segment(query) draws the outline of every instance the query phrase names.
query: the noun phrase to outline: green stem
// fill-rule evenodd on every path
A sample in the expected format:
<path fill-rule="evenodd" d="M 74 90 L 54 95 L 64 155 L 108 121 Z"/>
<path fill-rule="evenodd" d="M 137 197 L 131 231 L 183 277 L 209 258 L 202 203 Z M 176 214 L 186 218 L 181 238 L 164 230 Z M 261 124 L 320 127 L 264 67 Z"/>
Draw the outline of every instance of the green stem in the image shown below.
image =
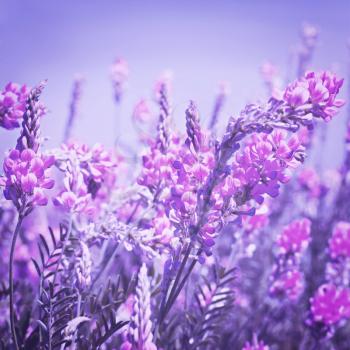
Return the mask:
<path fill-rule="evenodd" d="M 19 350 L 19 348 L 15 327 L 15 321 L 14 298 L 14 286 L 13 271 L 13 267 L 15 247 L 17 239 L 23 220 L 24 217 L 22 213 L 19 213 L 18 219 L 14 233 L 12 239 L 10 254 L 9 269 L 9 279 L 10 299 L 9 303 L 10 311 L 10 323 L 13 342 L 16 349 L 17 350 Z"/>

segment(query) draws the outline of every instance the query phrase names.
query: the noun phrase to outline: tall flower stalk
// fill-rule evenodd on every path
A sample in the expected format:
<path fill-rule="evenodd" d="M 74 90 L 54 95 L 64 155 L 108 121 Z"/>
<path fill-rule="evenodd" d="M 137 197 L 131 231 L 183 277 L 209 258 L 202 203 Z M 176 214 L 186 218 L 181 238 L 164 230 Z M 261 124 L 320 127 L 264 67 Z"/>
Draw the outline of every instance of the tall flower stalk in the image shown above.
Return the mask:
<path fill-rule="evenodd" d="M 4 161 L 4 168 L 7 181 L 1 184 L 5 186 L 4 192 L 5 198 L 12 201 L 17 209 L 18 215 L 16 227 L 13 235 L 10 250 L 9 273 L 10 305 L 10 322 L 13 341 L 15 348 L 19 350 L 19 347 L 15 324 L 14 291 L 13 263 L 16 243 L 24 218 L 38 205 L 47 205 L 47 198 L 42 189 L 48 189 L 53 187 L 54 183 L 52 179 L 48 176 L 48 170 L 54 163 L 53 157 L 48 157 L 40 155 L 38 151 L 40 146 L 40 126 L 38 108 L 38 102 L 45 83 L 41 83 L 30 92 L 26 102 L 25 111 L 23 117 L 22 128 L 21 133 L 17 141 L 16 149 L 12 150 Z"/>
<path fill-rule="evenodd" d="M 204 182 L 203 186 L 198 190 L 193 218 L 189 228 L 189 237 L 190 241 L 184 250 L 183 257 L 163 310 L 160 313 L 160 323 L 164 320 L 181 291 L 197 262 L 201 258 L 203 252 L 210 253 L 217 232 L 220 228 L 220 224 L 215 223 L 216 217 L 222 213 L 221 207 L 212 207 L 214 192 L 230 173 L 228 169 L 230 161 L 239 149 L 242 141 L 252 134 L 270 134 L 274 140 L 275 146 L 264 146 L 261 150 L 261 155 L 268 153 L 277 147 L 276 156 L 283 166 L 280 170 L 274 169 L 274 175 L 270 175 L 271 185 L 266 184 L 266 178 L 262 184 L 256 184 L 254 188 L 245 188 L 245 195 L 233 196 L 237 208 L 233 211 L 239 214 L 239 209 L 253 199 L 260 205 L 264 200 L 262 194 L 268 194 L 272 197 L 277 196 L 279 185 L 276 179 L 282 183 L 288 181 L 283 173 L 286 166 L 292 166 L 296 162 L 302 162 L 304 157 L 298 146 L 300 144 L 296 138 L 291 137 L 286 150 L 277 149 L 282 146 L 281 141 L 283 136 L 271 134 L 276 129 L 282 129 L 292 132 L 298 131 L 301 126 L 312 127 L 314 119 L 329 120 L 334 116 L 338 108 L 343 105 L 343 101 L 335 99 L 343 82 L 328 72 L 319 74 L 311 73 L 289 85 L 285 91 L 283 100 L 271 98 L 265 106 L 248 105 L 238 118 L 231 118 L 221 142 L 215 149 L 215 164 Z M 187 130 L 189 142 L 197 153 L 199 136 L 198 121 L 191 105 L 187 113 Z M 185 270 L 188 261 L 191 255 L 193 256 L 190 266 Z M 280 178 L 276 175 L 275 170 L 282 172 Z M 253 215 L 254 211 L 250 210 L 244 214 Z M 199 236 L 200 245 L 194 245 Z M 238 176 L 232 171 L 233 176 Z"/>

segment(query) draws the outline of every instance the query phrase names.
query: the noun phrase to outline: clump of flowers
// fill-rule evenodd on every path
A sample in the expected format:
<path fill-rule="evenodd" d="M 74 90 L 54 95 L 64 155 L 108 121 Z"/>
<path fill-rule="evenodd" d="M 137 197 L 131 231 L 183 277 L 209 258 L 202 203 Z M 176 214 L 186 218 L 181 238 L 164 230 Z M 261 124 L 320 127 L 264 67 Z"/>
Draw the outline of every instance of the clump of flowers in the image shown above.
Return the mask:
<path fill-rule="evenodd" d="M 4 162 L 4 172 L 6 179 L 3 179 L 3 185 L 5 186 L 4 193 L 5 198 L 12 201 L 14 203 L 18 210 L 25 207 L 30 208 L 30 209 L 37 205 L 47 205 L 48 201 L 48 197 L 45 193 L 45 189 L 51 189 L 54 185 L 54 181 L 51 177 L 50 173 L 50 169 L 55 162 L 54 157 L 36 154 L 33 150 L 27 149 L 20 151 L 15 149 L 10 151 Z"/>
<path fill-rule="evenodd" d="M 338 287 L 332 284 L 326 284 L 319 287 L 314 297 L 310 299 L 312 317 L 315 322 L 319 322 L 329 326 L 335 325 L 335 324 L 344 319 L 350 318 L 350 288 Z"/>
<path fill-rule="evenodd" d="M 0 276 L 9 275 L 8 283 L 0 280 L 0 310 L 5 317 L 0 325 L 0 348 L 86 349 L 161 350 L 230 349 L 259 350 L 293 348 L 349 348 L 347 322 L 350 318 L 350 228 L 347 195 L 350 191 L 347 175 L 350 162 L 345 161 L 332 186 L 323 185 L 318 169 L 310 166 L 296 175 L 295 169 L 307 161 L 307 152 L 318 143 L 309 142 L 316 121 L 330 121 L 344 103 L 338 97 L 343 80 L 328 72 L 304 72 L 315 46 L 317 33 L 311 28 L 304 28 L 303 44 L 308 51 L 300 58 L 298 78 L 283 90 L 275 65 L 265 65 L 262 71 L 270 96 L 265 102 L 248 103 L 238 115 L 230 117 L 222 136 L 218 128 L 224 104 L 229 97 L 226 84 L 221 86 L 206 128 L 202 120 L 206 114 L 191 99 L 182 114 L 184 132 L 177 130 L 174 125 L 179 108 L 173 108 L 171 78 L 165 74 L 155 83 L 153 107 L 144 99 L 137 104 L 132 115 L 143 151 L 140 157 L 135 144 L 122 155 L 99 144 L 88 146 L 71 139 L 72 129 L 81 95 L 81 79 L 75 79 L 69 113 L 61 147 L 44 151 L 40 128 L 42 108 L 39 98 L 44 84 L 29 90 L 9 84 L 0 97 L 0 125 L 8 129 L 22 126 L 16 144 L 5 156 L 0 184 L 4 189 L 4 198 L 0 200 Z M 112 65 L 113 96 L 118 105 L 122 102 L 129 73 L 127 61 L 119 59 Z M 312 199 L 313 211 L 305 209 L 305 198 Z M 50 171 L 55 165 L 56 171 L 55 182 Z M 37 205 L 46 207 L 33 213 Z M 305 196 L 305 188 L 312 196 Z M 31 269 L 27 262 L 32 258 Z"/>
<path fill-rule="evenodd" d="M 345 258 L 350 259 L 350 222 L 338 222 L 333 231 L 332 236 L 329 242 L 329 246 L 330 254 L 333 259 L 340 258 Z"/>
<path fill-rule="evenodd" d="M 305 250 L 309 244 L 310 240 L 311 224 L 310 220 L 306 219 L 299 220 L 295 220 L 285 227 L 277 238 L 276 242 L 278 249 L 278 255 L 276 263 L 273 269 L 272 281 L 273 281 L 270 291 L 273 295 L 285 294 L 290 300 L 295 301 L 298 299 L 304 288 L 303 275 L 300 269 L 300 261 L 301 255 Z"/>
<path fill-rule="evenodd" d="M 95 211 L 91 205 L 91 200 L 96 198 L 104 182 L 110 180 L 113 176 L 116 165 L 116 161 L 110 152 L 106 151 L 101 145 L 97 144 L 90 148 L 84 144 L 81 145 L 73 142 L 74 143 L 64 144 L 61 149 L 54 151 L 57 167 L 64 172 L 64 188 L 54 199 L 54 204 L 61 207 L 70 212 L 84 212 Z"/>
<path fill-rule="evenodd" d="M 333 74 L 329 72 L 316 73 L 312 72 L 307 72 L 304 77 L 289 85 L 285 91 L 284 96 L 284 100 L 292 107 L 297 109 L 304 105 L 309 104 L 313 114 L 327 121 L 331 120 L 337 112 L 340 106 L 344 105 L 344 101 L 337 98 L 340 89 L 343 84 L 343 79 L 339 79 Z"/>

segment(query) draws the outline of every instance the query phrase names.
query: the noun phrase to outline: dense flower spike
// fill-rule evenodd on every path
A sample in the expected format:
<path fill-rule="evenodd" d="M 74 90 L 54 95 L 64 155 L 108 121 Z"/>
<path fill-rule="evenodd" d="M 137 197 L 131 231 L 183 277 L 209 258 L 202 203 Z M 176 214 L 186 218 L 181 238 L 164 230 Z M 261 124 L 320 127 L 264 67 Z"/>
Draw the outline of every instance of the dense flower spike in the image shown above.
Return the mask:
<path fill-rule="evenodd" d="M 345 258 L 350 259 L 350 222 L 338 222 L 332 231 L 332 236 L 329 242 L 329 246 L 330 254 L 333 259 L 340 258 Z"/>
<path fill-rule="evenodd" d="M 202 142 L 202 135 L 199 122 L 199 117 L 198 113 L 197 108 L 193 101 L 191 101 L 189 106 L 186 111 L 186 128 L 189 145 L 191 143 L 194 149 L 196 153 L 200 150 Z"/>
<path fill-rule="evenodd" d="M 162 153 L 165 153 L 168 147 L 170 140 L 170 122 L 171 110 L 170 99 L 171 79 L 169 74 L 165 74 L 156 82 L 155 91 L 155 97 L 160 109 L 159 118 L 157 129 L 158 131 L 157 144 Z"/>
<path fill-rule="evenodd" d="M 285 227 L 277 238 L 276 242 L 278 249 L 278 254 L 271 278 L 272 282 L 270 289 L 270 293 L 273 295 L 285 295 L 290 301 L 296 301 L 304 290 L 304 278 L 303 274 L 300 270 L 300 259 L 301 255 L 306 249 L 310 241 L 311 225 L 311 221 L 307 219 L 302 219 L 298 220 L 295 220 Z"/>
<path fill-rule="evenodd" d="M 156 350 L 157 348 L 153 342 L 150 301 L 150 284 L 147 275 L 147 268 L 145 264 L 143 264 L 138 275 L 138 283 L 136 289 L 135 301 L 133 309 L 133 313 L 129 330 L 129 339 L 123 344 L 121 349 L 126 350 L 128 349 L 133 350 Z"/>
<path fill-rule="evenodd" d="M 277 240 L 277 244 L 281 253 L 284 254 L 292 253 L 294 254 L 303 252 L 309 244 L 310 238 L 311 224 L 310 220 L 306 219 L 299 220 L 294 221 L 284 228 Z"/>
<path fill-rule="evenodd" d="M 303 275 L 297 268 L 293 267 L 282 272 L 273 282 L 270 288 L 271 294 L 276 295 L 286 295 L 288 299 L 292 301 L 296 301 L 299 297 L 303 291 L 304 287 Z"/>
<path fill-rule="evenodd" d="M 311 305 L 311 309 L 313 320 L 316 322 L 320 322 L 328 326 L 334 325 L 343 319 L 347 319 L 350 318 L 350 289 L 336 286 L 331 284 L 327 284 L 319 287 L 316 293 L 310 301 Z"/>
<path fill-rule="evenodd" d="M 26 101 L 25 107 L 25 111 L 23 117 L 21 134 L 17 141 L 16 149 L 21 151 L 25 149 L 31 149 L 35 152 L 37 152 L 39 148 L 41 142 L 40 135 L 40 125 L 39 118 L 42 116 L 43 112 L 42 106 L 39 102 L 39 98 L 46 84 L 46 81 L 43 81 L 37 86 L 31 90 Z"/>

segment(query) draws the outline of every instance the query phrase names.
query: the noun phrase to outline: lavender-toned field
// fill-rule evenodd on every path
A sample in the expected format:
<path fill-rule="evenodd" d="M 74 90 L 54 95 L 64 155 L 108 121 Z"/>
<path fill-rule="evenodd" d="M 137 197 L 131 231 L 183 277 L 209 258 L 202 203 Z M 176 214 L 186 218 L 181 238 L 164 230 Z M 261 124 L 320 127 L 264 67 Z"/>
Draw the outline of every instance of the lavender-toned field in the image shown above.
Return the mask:
<path fill-rule="evenodd" d="M 286 43 L 285 61 L 272 63 L 273 49 L 261 47 L 265 60 L 248 69 L 255 72 L 259 86 L 247 79 L 241 84 L 250 93 L 247 99 L 235 92 L 240 83 L 229 79 L 218 80 L 216 86 L 202 86 L 205 108 L 194 98 L 198 94 L 176 84 L 176 73 L 161 68 L 143 98 L 133 99 L 131 113 L 124 107 L 134 86 L 139 93 L 135 71 L 139 72 L 142 87 L 150 64 L 140 59 L 136 68 L 117 45 L 108 65 L 103 66 L 111 104 L 110 117 L 95 113 L 104 105 L 106 93 L 88 95 L 89 73 L 72 77 L 69 101 L 56 101 L 63 96 L 54 82 L 57 72 L 46 79 L 35 72 L 32 53 L 28 52 L 27 74 L 38 83 L 17 82 L 19 64 L 13 64 L 14 72 L 4 71 L 14 62 L 26 62 L 26 49 L 18 59 L 15 39 L 0 70 L 9 78 L 0 88 L 1 169 L 0 178 L 0 349 L 100 350 L 350 350 L 350 119 L 348 78 L 350 50 L 327 50 L 328 60 L 320 70 L 313 67 L 322 45 L 322 25 L 300 21 L 294 42 Z M 7 39 L 16 37 L 16 28 L 5 25 L 18 9 L 27 10 L 32 7 L 14 2 L 3 7 L 5 15 L 0 15 L 0 28 L 7 27 Z M 89 130 L 85 132 L 87 109 L 82 108 L 85 98 L 94 113 Z M 221 63 L 207 60 L 199 65 L 212 75 Z M 47 101 L 66 107 L 66 116 L 55 119 L 58 114 Z M 142 56 L 142 47 L 126 41 L 120 47 L 131 47 Z M 188 93 L 184 109 L 175 99 Z M 155 27 L 166 22 L 161 16 L 153 22 Z M 208 91 L 216 91 L 210 98 L 212 104 L 208 110 Z M 180 17 L 175 26 L 168 17 L 172 30 L 182 23 Z M 38 7 L 34 7 L 34 18 L 40 17 Z M 197 69 L 193 61 L 185 70 Z M 57 94 L 49 93 L 52 83 Z M 199 15 L 192 20 L 201 22 Z M 93 29 L 100 32 L 108 28 Z"/>

